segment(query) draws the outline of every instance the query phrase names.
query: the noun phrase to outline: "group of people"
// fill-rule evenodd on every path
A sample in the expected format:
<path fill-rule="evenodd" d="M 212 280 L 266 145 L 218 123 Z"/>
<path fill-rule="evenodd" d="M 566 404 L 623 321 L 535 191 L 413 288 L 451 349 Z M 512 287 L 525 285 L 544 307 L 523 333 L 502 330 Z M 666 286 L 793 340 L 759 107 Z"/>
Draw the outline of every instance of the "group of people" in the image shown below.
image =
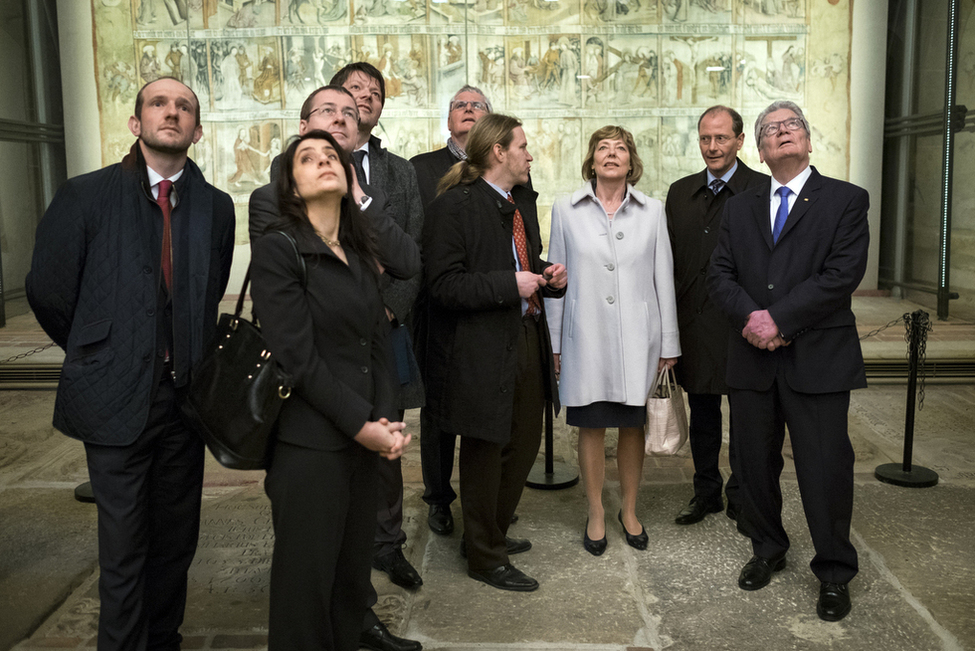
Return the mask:
<path fill-rule="evenodd" d="M 673 183 L 665 205 L 635 189 L 644 170 L 631 132 L 614 125 L 593 132 L 582 167 L 583 187 L 553 207 L 548 261 L 543 259 L 528 140 L 519 119 L 495 113 L 481 90 L 466 85 L 449 101 L 447 146 L 407 161 L 384 149 L 374 132 L 385 104 L 385 78 L 369 63 L 352 63 L 307 98 L 301 108 L 298 135 L 271 165 L 271 183 L 253 192 L 250 203 L 252 297 L 270 352 L 295 383 L 280 415 L 267 481 L 275 538 L 270 584 L 269 649 L 419 651 L 421 643 L 393 635 L 375 614 L 370 565 L 409 590 L 423 581 L 404 555 L 402 455 L 411 438 L 403 422 L 404 409 L 421 406 L 420 449 L 429 528 L 445 537 L 454 531 L 452 473 L 457 436 L 464 531 L 460 546 L 471 578 L 501 590 L 534 591 L 540 584 L 510 562 L 532 542 L 507 536 L 527 477 L 538 453 L 545 402 L 566 406 L 566 422 L 579 428 L 579 458 L 588 504 L 582 546 L 597 557 L 608 549 L 603 498 L 605 428 L 619 428 L 620 522 L 628 545 L 645 550 L 650 539 L 638 516 L 646 401 L 662 368 L 674 367 L 689 396 L 695 495 L 675 521 L 686 526 L 724 508 L 718 458 L 722 439 L 721 394 L 728 394 L 731 408 L 728 512 L 755 550 L 737 580 L 742 590 L 762 589 L 785 564 L 789 541 L 781 521 L 780 473 L 785 425 L 789 427 L 802 501 L 817 553 L 810 567 L 822 583 L 816 611 L 825 620 L 841 620 L 851 610 L 847 585 L 857 572 L 857 554 L 850 541 L 853 453 L 847 433 L 849 390 L 866 385 L 850 299 L 865 270 L 867 192 L 812 169 L 809 124 L 796 104 L 777 101 L 762 112 L 755 125 L 756 146 L 772 177 L 751 170 L 736 157 L 745 140 L 741 116 L 730 107 L 713 106 L 700 117 L 697 133 L 706 170 Z M 98 513 L 101 610 L 98 649 L 179 649 L 189 567 L 198 537 L 204 454 L 202 440 L 181 421 L 179 411 L 229 278 L 235 228 L 231 198 L 207 183 L 186 152 L 201 136 L 199 98 L 179 80 L 163 77 L 141 88 L 129 126 L 137 141 L 121 163 L 70 180 L 59 191 L 38 228 L 27 293 L 39 323 L 66 354 L 54 414 L 55 427 L 84 442 Z"/>

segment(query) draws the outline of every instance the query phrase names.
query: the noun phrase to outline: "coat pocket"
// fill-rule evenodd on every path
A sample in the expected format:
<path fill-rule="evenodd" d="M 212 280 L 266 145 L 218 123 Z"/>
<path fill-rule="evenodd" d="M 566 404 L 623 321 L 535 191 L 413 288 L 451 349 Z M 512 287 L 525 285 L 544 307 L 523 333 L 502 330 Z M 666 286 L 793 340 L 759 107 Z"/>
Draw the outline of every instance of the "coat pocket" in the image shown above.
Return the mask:
<path fill-rule="evenodd" d="M 81 328 L 74 340 L 69 346 L 66 356 L 66 362 L 84 365 L 97 362 L 105 355 L 95 356 L 100 351 L 108 349 L 108 342 L 112 324 L 111 319 L 104 319 L 89 324 Z"/>

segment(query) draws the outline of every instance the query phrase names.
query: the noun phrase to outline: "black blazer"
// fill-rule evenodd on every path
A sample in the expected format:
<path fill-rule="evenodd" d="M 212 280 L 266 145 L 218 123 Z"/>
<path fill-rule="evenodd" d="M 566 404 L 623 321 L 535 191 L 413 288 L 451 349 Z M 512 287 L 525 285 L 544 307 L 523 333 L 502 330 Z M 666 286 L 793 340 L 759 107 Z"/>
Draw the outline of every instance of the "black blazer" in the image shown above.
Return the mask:
<path fill-rule="evenodd" d="M 551 264 L 540 259 L 542 249 L 535 202 L 538 193 L 518 185 L 511 191 L 516 204 L 507 201 L 481 178 L 471 184 L 456 186 L 437 198 L 428 210 L 423 239 L 424 270 L 429 292 L 429 332 L 426 343 L 424 380 L 427 384 L 427 405 L 444 431 L 505 444 L 510 436 L 516 376 L 517 342 L 521 325 L 521 299 L 517 289 L 512 241 L 512 224 L 516 205 L 523 217 L 532 272 L 539 273 Z M 541 335 L 546 398 L 558 405 L 551 344 L 543 310 L 539 325 Z M 542 296 L 558 298 L 566 291 L 545 288 Z"/>
<path fill-rule="evenodd" d="M 869 202 L 867 191 L 846 182 L 822 176 L 814 168 L 795 203 L 777 243 L 773 245 L 770 221 L 770 185 L 769 181 L 727 201 L 722 220 L 718 245 L 713 254 L 707 283 L 713 299 L 738 329 L 730 335 L 727 380 L 729 387 L 761 391 L 770 389 L 780 365 L 791 388 L 802 393 L 821 393 L 845 391 L 866 386 L 864 366 L 850 299 L 865 273 L 869 240 L 867 215 Z M 754 347 L 739 334 L 751 312 L 766 308 L 790 345 L 771 352 Z"/>
<path fill-rule="evenodd" d="M 725 383 L 729 321 L 710 297 L 706 283 L 706 275 L 714 248 L 717 244 L 721 215 L 728 200 L 749 188 L 769 180 L 767 175 L 754 171 L 738 159 L 738 167 L 726 186 L 716 196 L 707 185 L 707 170 L 676 180 L 670 187 L 665 204 L 668 227 L 674 260 L 674 277 L 680 339 L 682 355 L 675 368 L 681 386 L 690 393 L 727 394 L 727 387 Z"/>
<path fill-rule="evenodd" d="M 320 450 L 338 450 L 357 444 L 352 440 L 365 423 L 384 417 L 394 420 L 387 348 L 387 320 L 379 291 L 378 277 L 368 267 L 374 262 L 361 259 L 346 247 L 347 264 L 343 263 L 323 242 L 292 232 L 307 268 L 307 288 L 302 290 L 300 273 L 291 244 L 281 234 L 269 233 L 252 243 L 251 275 L 253 304 L 269 349 L 283 369 L 294 377 L 293 395 L 284 403 L 278 422 L 278 438 L 285 442 Z"/>
<path fill-rule="evenodd" d="M 460 161 L 451 152 L 447 146 L 440 149 L 417 155 L 410 159 L 415 170 L 421 198 L 422 205 L 425 210 L 436 197 L 436 190 L 440 180 L 452 166 Z"/>

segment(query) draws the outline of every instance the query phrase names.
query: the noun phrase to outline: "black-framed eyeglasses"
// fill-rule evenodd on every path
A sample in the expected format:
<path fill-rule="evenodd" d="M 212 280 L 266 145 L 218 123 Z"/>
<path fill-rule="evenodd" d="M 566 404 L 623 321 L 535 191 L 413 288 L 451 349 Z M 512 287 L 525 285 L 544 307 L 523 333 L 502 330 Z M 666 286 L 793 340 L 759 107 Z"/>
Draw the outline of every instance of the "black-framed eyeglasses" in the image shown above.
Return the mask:
<path fill-rule="evenodd" d="M 803 121 L 797 117 L 792 117 L 784 120 L 766 123 L 761 126 L 761 132 L 763 136 L 769 136 L 776 135 L 782 126 L 788 131 L 796 131 L 803 127 Z"/>
<path fill-rule="evenodd" d="M 326 103 L 314 109 L 309 112 L 309 117 L 319 112 L 325 117 L 331 119 L 339 112 L 335 104 Z M 349 120 L 358 123 L 359 119 L 358 113 L 354 108 L 346 107 L 341 110 L 342 116 Z"/>
<path fill-rule="evenodd" d="M 450 111 L 459 110 L 465 110 L 469 107 L 476 111 L 487 112 L 488 108 L 484 102 L 476 101 L 453 100 L 450 105 Z"/>

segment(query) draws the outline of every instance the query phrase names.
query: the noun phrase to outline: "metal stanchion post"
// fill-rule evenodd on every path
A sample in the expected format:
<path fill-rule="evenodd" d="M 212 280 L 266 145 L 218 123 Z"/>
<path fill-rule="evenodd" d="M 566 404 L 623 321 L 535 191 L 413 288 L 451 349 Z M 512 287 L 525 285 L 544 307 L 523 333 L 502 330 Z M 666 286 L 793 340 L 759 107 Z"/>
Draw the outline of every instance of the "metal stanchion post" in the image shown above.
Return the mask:
<path fill-rule="evenodd" d="M 543 464 L 536 462 L 526 482 L 526 486 L 537 489 L 546 490 L 554 490 L 572 487 L 579 482 L 579 474 L 562 462 L 556 463 L 554 459 L 554 407 L 552 401 L 546 401 L 544 421 L 545 427 L 544 441 L 545 449 L 545 456 Z"/>
<path fill-rule="evenodd" d="M 937 484 L 939 478 L 937 473 L 927 468 L 912 465 L 912 455 L 915 413 L 917 398 L 917 378 L 919 367 L 920 352 L 923 347 L 929 323 L 929 315 L 921 310 L 917 310 L 907 319 L 909 327 L 909 372 L 906 410 L 904 451 L 902 464 L 891 463 L 878 466 L 875 471 L 875 476 L 880 481 L 904 487 L 929 487 Z"/>

